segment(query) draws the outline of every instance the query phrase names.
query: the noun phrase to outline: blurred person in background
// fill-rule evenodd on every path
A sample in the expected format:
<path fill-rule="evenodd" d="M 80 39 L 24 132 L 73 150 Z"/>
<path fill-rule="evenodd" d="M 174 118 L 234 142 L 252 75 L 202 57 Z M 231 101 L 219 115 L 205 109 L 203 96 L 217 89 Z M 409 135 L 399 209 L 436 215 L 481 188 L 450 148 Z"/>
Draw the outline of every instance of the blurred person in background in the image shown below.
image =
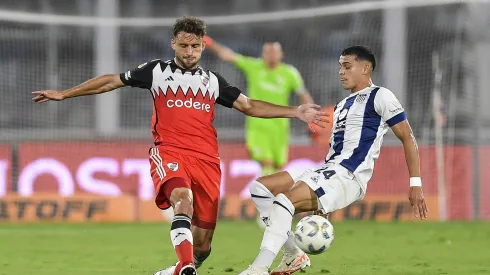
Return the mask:
<path fill-rule="evenodd" d="M 263 45 L 261 58 L 248 57 L 237 53 L 225 46 L 215 41 L 210 36 L 204 36 L 207 47 L 221 59 L 233 64 L 244 73 L 247 80 L 247 84 L 248 96 L 253 99 L 262 100 L 281 105 L 288 105 L 290 95 L 294 93 L 298 96 L 301 104 L 312 103 L 313 101 L 308 91 L 305 89 L 302 77 L 296 68 L 291 65 L 282 62 L 283 54 L 282 48 L 280 43 L 276 41 L 268 41 Z M 262 176 L 270 175 L 282 169 L 288 159 L 290 128 L 288 119 L 275 119 L 263 120 L 250 117 L 246 119 L 246 145 L 251 158 L 260 163 L 262 170 Z"/>

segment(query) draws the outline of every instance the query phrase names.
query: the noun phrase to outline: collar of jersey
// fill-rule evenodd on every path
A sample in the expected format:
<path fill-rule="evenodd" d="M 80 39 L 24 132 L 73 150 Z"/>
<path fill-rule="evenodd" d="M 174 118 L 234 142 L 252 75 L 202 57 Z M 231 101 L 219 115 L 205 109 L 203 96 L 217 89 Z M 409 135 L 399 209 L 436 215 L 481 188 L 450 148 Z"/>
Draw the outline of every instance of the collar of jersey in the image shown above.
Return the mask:
<path fill-rule="evenodd" d="M 356 96 L 360 93 L 366 91 L 368 89 L 374 88 L 377 87 L 376 85 L 372 84 L 372 85 L 356 92 L 349 95 L 349 97 Z"/>
<path fill-rule="evenodd" d="M 197 73 L 199 73 L 201 74 L 202 69 L 199 65 L 195 68 L 191 70 L 188 70 L 181 67 L 175 62 L 175 58 L 171 60 L 170 65 L 174 73 L 176 69 L 182 70 L 181 71 L 183 75 L 185 72 L 189 72 L 193 75 Z"/>

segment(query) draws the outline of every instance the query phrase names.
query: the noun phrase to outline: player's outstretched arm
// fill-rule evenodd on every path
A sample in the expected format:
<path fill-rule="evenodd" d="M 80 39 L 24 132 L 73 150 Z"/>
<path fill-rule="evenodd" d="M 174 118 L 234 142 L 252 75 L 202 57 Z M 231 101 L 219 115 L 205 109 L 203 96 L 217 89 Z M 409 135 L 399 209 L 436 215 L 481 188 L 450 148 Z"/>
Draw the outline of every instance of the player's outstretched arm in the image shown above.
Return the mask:
<path fill-rule="evenodd" d="M 210 50 L 215 54 L 222 60 L 231 63 L 235 64 L 237 59 L 237 53 L 236 53 L 231 49 L 215 41 L 210 37 L 206 35 L 205 35 L 203 39 L 205 43 L 205 48 Z"/>
<path fill-rule="evenodd" d="M 410 178 L 410 186 L 409 199 L 414 210 L 415 216 L 421 219 L 426 219 L 428 210 L 424 198 L 420 175 L 420 160 L 418 148 L 416 141 L 411 128 L 407 120 L 406 119 L 390 127 L 394 133 L 403 144 L 406 161 L 408 167 Z"/>
<path fill-rule="evenodd" d="M 324 127 L 324 122 L 328 122 L 326 113 L 319 111 L 320 107 L 319 105 L 311 104 L 305 104 L 298 106 L 282 106 L 269 103 L 264 101 L 251 99 L 242 94 L 240 94 L 238 98 L 233 102 L 233 107 L 248 116 L 264 118 L 297 118 L 308 124 L 314 123 L 320 127 Z"/>
<path fill-rule="evenodd" d="M 64 91 L 48 90 L 31 92 L 35 95 L 32 100 L 39 103 L 50 101 L 58 101 L 63 100 L 69 98 L 88 95 L 98 94 L 106 92 L 125 86 L 125 85 L 121 80 L 119 74 L 106 74 L 91 79 L 79 85 Z"/>

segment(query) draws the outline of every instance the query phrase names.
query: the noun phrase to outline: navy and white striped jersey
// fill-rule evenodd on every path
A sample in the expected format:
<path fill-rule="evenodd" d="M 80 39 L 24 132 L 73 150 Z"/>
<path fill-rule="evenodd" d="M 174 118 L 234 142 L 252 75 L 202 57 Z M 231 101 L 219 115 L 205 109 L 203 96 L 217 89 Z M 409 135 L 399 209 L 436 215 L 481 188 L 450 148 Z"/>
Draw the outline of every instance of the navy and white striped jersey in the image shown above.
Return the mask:
<path fill-rule="evenodd" d="M 372 176 L 374 167 L 374 162 L 378 158 L 384 135 L 390 127 L 406 119 L 406 116 L 403 108 L 393 93 L 386 88 L 373 85 L 350 95 L 335 106 L 334 115 L 333 131 L 330 140 L 330 148 L 325 162 L 331 162 L 341 165 L 353 173 L 365 192 L 369 181 Z"/>

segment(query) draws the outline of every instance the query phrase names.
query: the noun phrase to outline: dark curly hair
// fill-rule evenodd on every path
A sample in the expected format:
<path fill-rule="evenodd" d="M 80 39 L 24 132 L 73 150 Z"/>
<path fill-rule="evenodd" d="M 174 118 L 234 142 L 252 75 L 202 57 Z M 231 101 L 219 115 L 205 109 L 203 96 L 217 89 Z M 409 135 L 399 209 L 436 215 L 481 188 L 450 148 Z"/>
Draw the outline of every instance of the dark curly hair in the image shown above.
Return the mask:
<path fill-rule="evenodd" d="M 187 33 L 191 33 L 194 34 L 199 37 L 203 37 L 206 33 L 206 26 L 203 20 L 200 19 L 196 17 L 189 16 L 185 16 L 181 18 L 176 20 L 175 24 L 173 26 L 173 33 L 174 37 L 176 37 L 178 33 L 182 31 Z"/>

